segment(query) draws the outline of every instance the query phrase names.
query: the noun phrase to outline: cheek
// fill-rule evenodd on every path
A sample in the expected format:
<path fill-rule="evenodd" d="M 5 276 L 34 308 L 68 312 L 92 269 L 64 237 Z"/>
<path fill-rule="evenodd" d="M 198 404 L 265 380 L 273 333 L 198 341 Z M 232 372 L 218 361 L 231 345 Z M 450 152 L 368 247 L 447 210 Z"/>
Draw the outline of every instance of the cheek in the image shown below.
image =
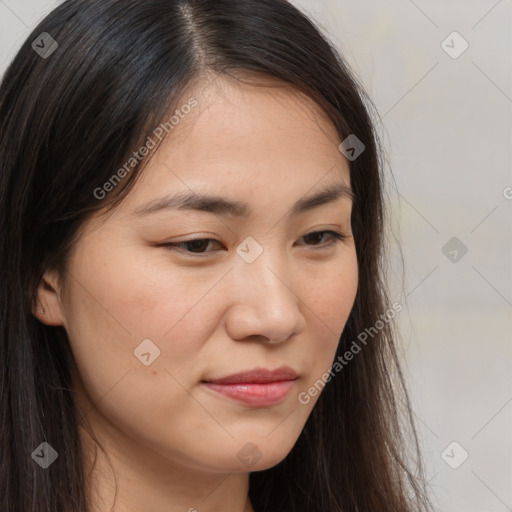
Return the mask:
<path fill-rule="evenodd" d="M 158 344 L 184 327 L 200 332 L 204 325 L 194 320 L 198 313 L 197 306 L 208 290 L 209 284 L 205 279 L 200 279 L 199 273 L 188 272 L 159 258 L 148 264 L 150 251 L 155 249 L 141 248 L 111 249 L 111 254 L 103 244 L 91 244 L 70 267 L 70 272 L 73 276 L 66 315 L 72 331 L 101 339 L 106 337 L 110 340 L 109 346 L 116 350 L 118 357 L 123 350 L 130 353 L 146 338 L 153 339 Z M 102 246 L 101 253 L 96 247 Z"/>
<path fill-rule="evenodd" d="M 84 250 L 70 265 L 70 278 L 65 305 L 67 322 L 67 330 L 77 367 L 92 400 L 99 399 L 116 386 L 118 394 L 128 387 L 132 398 L 146 401 L 156 390 L 167 390 L 171 393 L 179 390 L 178 382 L 188 383 L 191 378 L 190 370 L 196 362 L 198 352 L 208 338 L 211 327 L 207 319 L 214 317 L 210 309 L 215 306 L 205 296 L 211 284 L 205 280 L 201 281 L 170 265 L 148 265 L 137 251 L 98 252 L 92 249 Z"/>
<path fill-rule="evenodd" d="M 358 267 L 355 251 L 347 254 L 343 260 L 333 263 L 328 267 L 315 274 L 308 274 L 305 280 L 304 299 L 305 305 L 309 306 L 312 322 L 320 323 L 325 331 L 333 335 L 337 340 L 342 331 L 354 304 L 358 286 Z"/>
<path fill-rule="evenodd" d="M 355 252 L 344 260 L 342 264 L 337 263 L 336 268 L 308 277 L 306 282 L 309 286 L 309 292 L 305 291 L 303 300 L 305 304 L 304 310 L 308 315 L 310 336 L 306 337 L 310 341 L 310 345 L 304 354 L 310 358 L 312 371 L 308 379 L 309 385 L 329 369 L 333 362 L 340 338 L 354 304 L 358 286 L 358 271 L 357 260 Z"/>
<path fill-rule="evenodd" d="M 130 437 L 142 440 L 168 456 L 187 461 L 188 454 L 198 449 L 194 444 L 212 425 L 212 420 L 188 392 L 196 377 L 199 352 L 209 338 L 214 327 L 216 302 L 207 293 L 216 280 L 196 279 L 176 268 L 138 265 L 136 260 L 118 256 L 111 259 L 104 256 L 100 259 L 84 253 L 84 259 L 69 270 L 72 275 L 66 306 L 67 329 L 80 380 L 75 382 L 80 402 L 86 413 L 95 405 L 103 418 Z"/>

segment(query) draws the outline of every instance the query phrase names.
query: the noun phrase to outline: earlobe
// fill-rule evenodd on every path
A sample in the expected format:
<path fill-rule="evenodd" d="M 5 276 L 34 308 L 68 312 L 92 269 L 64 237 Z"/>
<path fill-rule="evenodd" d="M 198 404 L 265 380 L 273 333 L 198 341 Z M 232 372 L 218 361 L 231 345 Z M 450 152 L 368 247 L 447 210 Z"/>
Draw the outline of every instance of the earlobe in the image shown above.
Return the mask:
<path fill-rule="evenodd" d="M 64 318 L 60 296 L 59 282 L 56 273 L 48 271 L 42 277 L 37 289 L 37 299 L 32 309 L 33 315 L 42 323 L 53 326 L 64 325 Z"/>

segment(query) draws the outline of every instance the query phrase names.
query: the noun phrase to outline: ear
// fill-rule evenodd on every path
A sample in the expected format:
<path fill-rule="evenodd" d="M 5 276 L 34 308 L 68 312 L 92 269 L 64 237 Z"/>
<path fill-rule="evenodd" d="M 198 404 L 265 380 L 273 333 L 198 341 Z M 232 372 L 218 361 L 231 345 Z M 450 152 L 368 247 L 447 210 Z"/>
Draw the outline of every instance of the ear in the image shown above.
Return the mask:
<path fill-rule="evenodd" d="M 35 317 L 44 324 L 53 326 L 64 325 L 64 317 L 61 299 L 61 292 L 58 277 L 56 271 L 48 271 L 44 273 L 38 286 L 36 295 L 37 299 L 35 304 L 33 305 L 32 312 Z"/>

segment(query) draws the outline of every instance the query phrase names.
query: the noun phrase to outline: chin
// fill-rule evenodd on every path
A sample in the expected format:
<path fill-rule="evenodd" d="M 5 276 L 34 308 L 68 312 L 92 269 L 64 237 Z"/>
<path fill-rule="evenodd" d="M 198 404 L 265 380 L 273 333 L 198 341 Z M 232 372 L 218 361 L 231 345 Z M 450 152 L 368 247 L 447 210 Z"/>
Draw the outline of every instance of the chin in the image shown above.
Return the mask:
<path fill-rule="evenodd" d="M 272 442 L 264 438 L 253 441 L 249 441 L 243 444 L 236 452 L 237 464 L 233 471 L 242 471 L 249 472 L 265 470 L 275 466 L 285 459 L 295 444 L 295 438 L 285 441 L 281 439 L 276 439 Z"/>

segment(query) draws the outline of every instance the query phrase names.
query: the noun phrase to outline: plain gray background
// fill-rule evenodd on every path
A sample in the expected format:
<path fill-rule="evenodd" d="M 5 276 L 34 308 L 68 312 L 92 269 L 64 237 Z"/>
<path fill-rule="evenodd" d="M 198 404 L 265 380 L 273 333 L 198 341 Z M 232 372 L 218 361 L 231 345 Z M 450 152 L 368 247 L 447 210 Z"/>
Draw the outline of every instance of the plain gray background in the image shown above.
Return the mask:
<path fill-rule="evenodd" d="M 369 93 L 383 121 L 379 129 L 388 156 L 387 183 L 390 221 L 389 242 L 392 258 L 392 297 L 405 305 L 397 317 L 403 337 L 402 351 L 433 495 L 439 512 L 512 512 L 512 174 L 511 0 L 432 1 L 414 0 L 298 0 L 293 2 L 311 15 L 340 50 Z M 1 72 L 41 18 L 60 2 L 29 0 L 0 0 L 0 68 Z M 402 282 L 397 239 L 405 260 L 406 280 Z"/>

